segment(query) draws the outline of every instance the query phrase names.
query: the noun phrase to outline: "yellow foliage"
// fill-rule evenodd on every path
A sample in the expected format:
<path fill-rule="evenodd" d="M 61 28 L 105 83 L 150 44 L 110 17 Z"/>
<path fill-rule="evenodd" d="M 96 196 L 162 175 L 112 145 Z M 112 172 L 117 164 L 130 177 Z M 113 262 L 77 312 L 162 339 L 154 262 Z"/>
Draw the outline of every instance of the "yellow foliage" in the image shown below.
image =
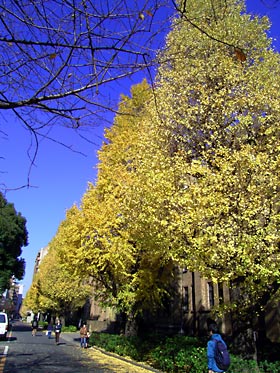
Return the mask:
<path fill-rule="evenodd" d="M 244 3 L 230 0 L 224 8 L 224 2 L 203 0 L 186 2 L 188 16 L 207 32 L 203 33 L 184 18 L 175 19 L 164 49 L 158 54 L 160 65 L 153 93 L 145 81 L 131 89 L 131 97 L 123 96 L 112 128 L 106 131 L 104 143 L 99 153 L 98 179 L 95 185 L 90 184 L 79 207 L 73 206 L 67 213 L 50 245 L 52 252 L 42 268 L 41 287 L 49 300 L 54 295 L 46 290 L 52 288 L 64 300 L 71 300 L 70 289 L 63 294 L 53 280 L 52 258 L 57 258 L 61 272 L 60 285 L 66 286 L 62 277 L 78 283 L 90 278 L 94 284 L 96 296 L 106 304 L 117 307 L 129 313 L 141 312 L 145 308 L 157 307 L 170 293 L 176 280 L 176 266 L 181 265 L 216 281 L 222 281 L 242 287 L 251 301 L 256 302 L 272 285 L 279 284 L 279 206 L 277 195 L 279 191 L 280 139 L 278 125 L 280 117 L 280 56 L 272 50 L 266 32 L 268 25 L 267 19 L 252 18 L 241 12 Z"/>
<path fill-rule="evenodd" d="M 157 87 L 158 119 L 153 121 L 155 134 L 161 136 L 161 152 L 169 159 L 169 177 L 178 187 L 168 199 L 168 212 L 170 216 L 168 229 L 165 218 L 163 225 L 166 229 L 163 235 L 166 239 L 172 230 L 173 236 L 172 249 L 174 257 L 191 270 L 200 271 L 204 277 L 244 287 L 249 299 L 254 302 L 273 286 L 279 283 L 279 237 L 278 233 L 279 209 L 277 194 L 279 187 L 279 134 L 278 125 L 280 116 L 279 95 L 280 90 L 279 69 L 279 54 L 272 50 L 265 32 L 268 26 L 267 19 L 251 19 L 231 2 L 223 9 L 223 3 L 204 1 L 199 9 L 197 2 L 189 1 L 187 14 L 197 25 L 205 27 L 208 35 L 204 34 L 183 18 L 174 22 L 173 29 L 168 36 L 166 49 L 161 52 Z M 165 191 L 166 182 L 161 185 Z M 207 15 L 203 17 L 203 8 Z"/>

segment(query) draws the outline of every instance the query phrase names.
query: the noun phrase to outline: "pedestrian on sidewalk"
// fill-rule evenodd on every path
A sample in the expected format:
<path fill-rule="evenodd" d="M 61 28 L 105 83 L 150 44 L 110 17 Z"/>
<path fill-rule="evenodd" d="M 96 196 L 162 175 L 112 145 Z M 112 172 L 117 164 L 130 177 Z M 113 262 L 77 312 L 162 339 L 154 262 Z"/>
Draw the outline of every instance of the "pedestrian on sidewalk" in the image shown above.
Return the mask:
<path fill-rule="evenodd" d="M 87 348 L 88 331 L 87 328 L 86 324 L 84 323 L 80 329 L 80 340 L 81 348 Z"/>
<path fill-rule="evenodd" d="M 51 335 L 53 330 L 53 327 L 51 323 L 49 323 L 47 327 L 47 333 L 48 339 L 51 339 Z"/>
<path fill-rule="evenodd" d="M 219 333 L 217 323 L 213 323 L 209 325 L 209 334 L 210 338 L 207 344 L 207 353 L 208 369 L 208 373 L 224 373 L 228 368 L 230 362 L 229 358 L 227 361 L 228 354 L 227 347 L 225 342 Z M 226 360 L 222 361 L 217 360 L 217 356 L 215 352 L 217 349 L 217 343 L 221 342 L 224 347 L 223 355 L 223 358 Z"/>
<path fill-rule="evenodd" d="M 57 345 L 59 344 L 59 340 L 61 332 L 62 326 L 60 320 L 58 319 L 55 325 L 54 332 L 55 330 L 55 340 Z"/>
<path fill-rule="evenodd" d="M 32 328 L 32 336 L 36 336 L 37 331 L 38 327 L 38 323 L 37 316 L 34 316 L 33 320 L 31 324 Z"/>

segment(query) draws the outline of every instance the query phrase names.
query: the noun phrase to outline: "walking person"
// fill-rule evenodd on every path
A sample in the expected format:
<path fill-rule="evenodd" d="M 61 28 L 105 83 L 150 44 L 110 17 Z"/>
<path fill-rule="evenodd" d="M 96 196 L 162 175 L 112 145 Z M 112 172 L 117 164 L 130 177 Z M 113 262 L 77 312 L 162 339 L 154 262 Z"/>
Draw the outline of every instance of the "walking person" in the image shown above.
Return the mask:
<path fill-rule="evenodd" d="M 37 316 L 34 316 L 33 320 L 31 324 L 32 328 L 32 336 L 36 336 L 37 331 L 38 327 L 38 323 Z"/>
<path fill-rule="evenodd" d="M 87 348 L 88 332 L 86 324 L 84 323 L 80 329 L 80 340 L 81 348 Z"/>
<path fill-rule="evenodd" d="M 47 327 L 47 333 L 48 339 L 51 339 L 51 335 L 53 330 L 53 327 L 51 323 L 49 323 Z"/>
<path fill-rule="evenodd" d="M 62 327 L 62 326 L 59 319 L 58 319 L 56 323 L 54 328 L 55 334 L 55 340 L 57 345 L 59 344 L 59 340 Z"/>
<path fill-rule="evenodd" d="M 219 333 L 217 324 L 213 323 L 209 325 L 209 329 L 210 339 L 207 344 L 207 353 L 208 373 L 223 373 L 228 369 L 230 362 L 229 354 L 228 353 L 226 344 Z M 222 354 L 218 354 L 219 350 L 223 350 Z"/>

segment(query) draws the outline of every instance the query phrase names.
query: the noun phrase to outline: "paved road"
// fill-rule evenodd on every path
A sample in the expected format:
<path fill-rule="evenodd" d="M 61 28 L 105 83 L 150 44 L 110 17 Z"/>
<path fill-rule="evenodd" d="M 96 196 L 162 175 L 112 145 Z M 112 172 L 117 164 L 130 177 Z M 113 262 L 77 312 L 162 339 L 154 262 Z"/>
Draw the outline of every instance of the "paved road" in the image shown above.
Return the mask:
<path fill-rule="evenodd" d="M 0 341 L 0 373 L 65 373 L 151 373 L 150 369 L 136 365 L 110 355 L 104 353 L 95 348 L 86 350 L 80 348 L 78 333 L 62 333 L 59 345 L 56 345 L 54 337 L 49 340 L 43 331 L 39 331 L 35 337 L 32 337 L 30 326 L 18 322 L 13 324 L 12 328 L 7 341 Z"/>

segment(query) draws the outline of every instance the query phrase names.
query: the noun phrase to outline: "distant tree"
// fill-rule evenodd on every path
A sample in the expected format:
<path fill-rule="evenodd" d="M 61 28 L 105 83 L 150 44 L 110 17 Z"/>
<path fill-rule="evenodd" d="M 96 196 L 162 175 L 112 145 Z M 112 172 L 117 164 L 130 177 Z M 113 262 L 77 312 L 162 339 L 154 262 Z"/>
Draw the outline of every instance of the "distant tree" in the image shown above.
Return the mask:
<path fill-rule="evenodd" d="M 32 283 L 26 294 L 26 295 L 23 300 L 23 305 L 21 310 L 22 314 L 26 314 L 31 311 L 35 314 L 36 314 L 41 311 L 39 300 L 40 288 L 40 284 L 37 280 L 36 275 L 33 279 Z"/>
<path fill-rule="evenodd" d="M 0 192 L 0 292 L 2 292 L 10 287 L 10 281 L 13 276 L 20 281 L 23 277 L 25 272 L 25 260 L 20 257 L 22 253 L 22 247 L 28 245 L 28 233 L 26 227 L 26 219 L 19 213 L 15 209 L 13 203 L 8 203 Z"/>
<path fill-rule="evenodd" d="M 40 269 L 36 275 L 28 292 L 24 301 L 24 306 L 26 310 L 31 310 L 34 312 L 50 312 L 54 315 L 58 314 L 64 316 L 67 322 L 71 316 L 71 313 L 84 305 L 88 296 L 92 293 L 91 287 L 85 282 L 81 282 L 81 276 L 78 274 L 71 273 L 63 267 L 55 249 L 55 244 L 56 240 L 55 239 L 49 243 L 49 250 L 40 264 Z"/>

